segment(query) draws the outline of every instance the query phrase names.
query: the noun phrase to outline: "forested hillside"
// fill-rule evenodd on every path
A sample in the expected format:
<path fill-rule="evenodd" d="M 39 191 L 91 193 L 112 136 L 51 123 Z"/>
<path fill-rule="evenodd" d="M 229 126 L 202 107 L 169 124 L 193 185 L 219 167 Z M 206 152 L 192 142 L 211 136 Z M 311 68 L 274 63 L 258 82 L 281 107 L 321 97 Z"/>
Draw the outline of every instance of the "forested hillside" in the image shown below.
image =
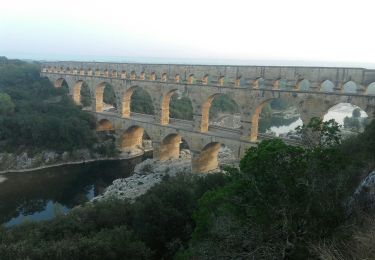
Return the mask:
<path fill-rule="evenodd" d="M 1 150 L 12 151 L 17 148 L 22 147 L 33 150 L 43 149 L 66 150 L 71 150 L 77 148 L 90 148 L 95 141 L 95 134 L 93 130 L 96 124 L 94 117 L 78 108 L 67 94 L 67 89 L 63 88 L 55 89 L 48 79 L 39 77 L 40 69 L 40 65 L 34 62 L 32 63 L 16 60 L 9 60 L 2 56 L 0 59 L 0 142 Z"/>

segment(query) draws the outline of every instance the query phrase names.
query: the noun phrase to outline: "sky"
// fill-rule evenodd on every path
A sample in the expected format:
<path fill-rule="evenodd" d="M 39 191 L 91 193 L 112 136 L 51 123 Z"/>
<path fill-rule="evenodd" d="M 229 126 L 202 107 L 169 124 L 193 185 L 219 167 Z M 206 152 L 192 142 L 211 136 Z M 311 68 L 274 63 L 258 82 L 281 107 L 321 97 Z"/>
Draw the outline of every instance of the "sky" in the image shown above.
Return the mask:
<path fill-rule="evenodd" d="M 274 65 L 332 65 L 359 66 L 375 68 L 375 15 L 375 1 L 371 0 L 218 0 L 191 0 L 187 1 L 175 0 L 101 0 L 62 0 L 58 1 L 34 0 L 5 0 L 0 2 L 0 56 L 49 60 L 148 61 L 163 60 L 167 62 L 180 61 L 196 61 L 238 64 L 256 63 Z"/>

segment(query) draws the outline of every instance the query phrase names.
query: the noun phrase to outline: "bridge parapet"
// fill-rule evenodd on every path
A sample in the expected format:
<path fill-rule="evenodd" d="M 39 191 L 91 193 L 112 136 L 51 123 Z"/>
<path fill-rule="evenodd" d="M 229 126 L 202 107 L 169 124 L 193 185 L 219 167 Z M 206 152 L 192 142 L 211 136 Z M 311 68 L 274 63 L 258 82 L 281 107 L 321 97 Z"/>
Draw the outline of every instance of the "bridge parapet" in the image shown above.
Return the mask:
<path fill-rule="evenodd" d="M 69 62 L 43 62 L 42 72 L 49 73 L 53 73 L 91 75 L 115 78 L 168 82 L 186 84 L 220 86 L 235 87 L 248 86 L 254 88 L 261 88 L 265 86 L 273 88 L 298 88 L 298 84 L 304 80 L 309 83 L 310 87 L 320 89 L 322 83 L 328 80 L 338 89 L 349 82 L 356 85 L 356 89 L 365 90 L 367 86 L 375 81 L 375 70 L 371 70 L 362 68 L 342 68 L 320 67 L 294 67 L 272 66 L 245 66 L 181 65 L 122 63 Z"/>

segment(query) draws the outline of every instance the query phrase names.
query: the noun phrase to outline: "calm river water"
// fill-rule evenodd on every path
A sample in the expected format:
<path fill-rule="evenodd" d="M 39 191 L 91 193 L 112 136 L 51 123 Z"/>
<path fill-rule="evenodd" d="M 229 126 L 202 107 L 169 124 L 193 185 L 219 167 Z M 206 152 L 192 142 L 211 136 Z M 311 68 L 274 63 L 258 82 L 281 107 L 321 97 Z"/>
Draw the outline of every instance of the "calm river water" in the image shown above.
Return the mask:
<path fill-rule="evenodd" d="M 22 173 L 12 173 L 1 175 L 7 178 L 4 182 L 0 183 L 0 224 L 7 226 L 16 225 L 25 221 L 37 221 L 50 219 L 59 213 L 68 211 L 73 207 L 88 201 L 95 196 L 103 192 L 105 188 L 111 184 L 114 179 L 125 177 L 131 175 L 136 164 L 140 163 L 144 159 L 141 157 L 125 160 L 99 161 L 85 164 L 69 165 Z"/>

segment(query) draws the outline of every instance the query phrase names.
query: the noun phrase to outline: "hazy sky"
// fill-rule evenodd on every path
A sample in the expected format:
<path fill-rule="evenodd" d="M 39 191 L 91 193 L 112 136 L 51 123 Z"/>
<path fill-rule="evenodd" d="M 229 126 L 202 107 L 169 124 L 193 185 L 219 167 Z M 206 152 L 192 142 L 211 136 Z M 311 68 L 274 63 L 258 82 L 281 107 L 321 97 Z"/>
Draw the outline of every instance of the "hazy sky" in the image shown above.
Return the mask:
<path fill-rule="evenodd" d="M 43 0 L 8 0 L 0 2 L 0 54 L 9 57 L 47 59 L 117 59 L 137 57 L 148 57 L 201 59 L 262 60 L 316 61 L 354 64 L 375 64 L 375 4 L 373 0 L 257 0 L 232 0 L 228 1 L 192 0 L 185 1 L 177 0 L 121 0 L 82 1 L 72 0 L 47 1 Z"/>

